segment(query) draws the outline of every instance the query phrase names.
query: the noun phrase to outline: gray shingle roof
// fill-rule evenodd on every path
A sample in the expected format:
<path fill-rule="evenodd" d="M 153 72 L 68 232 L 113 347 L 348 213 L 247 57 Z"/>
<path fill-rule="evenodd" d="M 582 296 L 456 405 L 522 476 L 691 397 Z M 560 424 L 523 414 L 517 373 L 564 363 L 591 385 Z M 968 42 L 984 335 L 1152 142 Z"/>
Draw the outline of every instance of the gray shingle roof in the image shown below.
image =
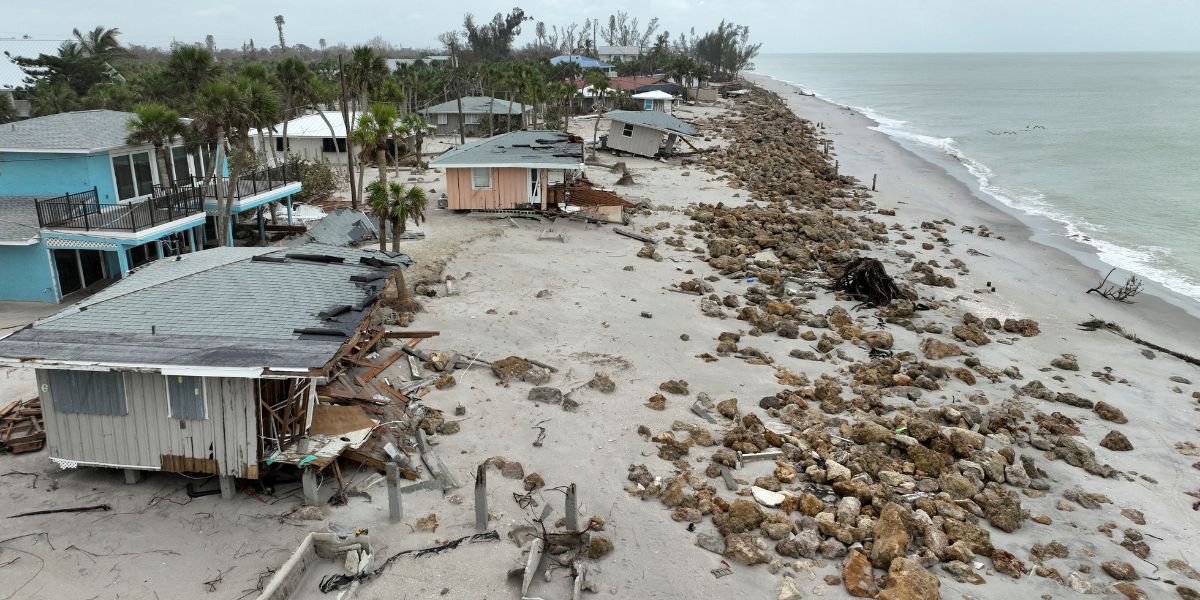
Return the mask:
<path fill-rule="evenodd" d="M 462 98 L 462 113 L 467 114 L 506 114 L 517 115 L 522 113 L 522 106 L 520 102 L 481 96 L 467 96 Z M 425 114 L 451 113 L 458 114 L 458 100 L 451 100 L 446 102 L 425 108 L 421 112 Z M 524 104 L 525 112 L 532 110 L 532 104 Z"/>
<path fill-rule="evenodd" d="M 312 242 L 339 246 L 352 244 L 371 239 L 377 239 L 377 228 L 374 221 L 365 212 L 348 209 L 337 209 L 323 217 L 305 233 L 287 241 L 287 245 L 300 245 Z"/>
<path fill-rule="evenodd" d="M 639 125 L 666 132 L 671 132 L 691 136 L 697 135 L 697 131 L 685 122 L 673 116 L 661 111 L 610 111 L 603 116 L 617 122 Z"/>
<path fill-rule="evenodd" d="M 0 340 L 0 357 L 40 359 L 47 362 L 88 361 L 103 365 L 129 366 L 248 367 L 283 369 L 321 368 L 373 307 L 379 282 L 361 283 L 350 278 L 388 278 L 398 267 L 375 267 L 360 263 L 361 258 L 391 259 L 375 251 L 313 244 L 292 248 L 220 248 L 151 263 L 94 296 Z M 324 263 L 296 258 L 297 253 L 343 257 L 344 263 Z M 296 329 L 339 330 L 343 335 L 297 334 Z M 351 308 L 331 319 L 322 313 L 345 305 Z M 268 258 L 287 259 L 280 262 L 253 259 L 260 254 Z"/>
<path fill-rule="evenodd" d="M 90 110 L 56 114 L 0 125 L 0 150 L 64 152 L 89 152 L 113 149 L 125 146 L 128 134 L 127 123 L 136 117 L 135 113 L 106 110 Z"/>
<path fill-rule="evenodd" d="M 35 203 L 38 197 L 20 196 L 12 196 L 8 197 L 0 197 L 0 242 L 27 242 L 37 237 L 39 233 L 39 226 Z"/>
<path fill-rule="evenodd" d="M 430 162 L 430 166 L 442 168 L 482 167 L 487 166 L 537 168 L 557 168 L 576 169 L 581 168 L 582 158 L 581 140 L 570 141 L 567 135 L 559 131 L 539 130 L 521 130 L 471 142 L 448 151 Z"/>

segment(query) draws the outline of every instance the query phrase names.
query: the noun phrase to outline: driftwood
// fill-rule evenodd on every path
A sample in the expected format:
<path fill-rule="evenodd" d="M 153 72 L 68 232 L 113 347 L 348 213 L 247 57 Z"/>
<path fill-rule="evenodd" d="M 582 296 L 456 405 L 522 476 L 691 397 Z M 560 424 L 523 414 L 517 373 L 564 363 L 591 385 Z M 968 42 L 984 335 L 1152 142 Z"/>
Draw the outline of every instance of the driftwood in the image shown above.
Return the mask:
<path fill-rule="evenodd" d="M 853 298 L 873 306 L 885 305 L 896 299 L 904 298 L 904 294 L 887 273 L 883 265 L 876 259 L 861 257 L 851 262 L 845 269 L 842 275 L 833 281 L 832 288 L 836 290 L 844 291 Z"/>
<path fill-rule="evenodd" d="M 1141 339 L 1135 334 L 1129 332 L 1115 323 L 1095 318 L 1079 324 L 1080 329 L 1086 331 L 1106 330 L 1136 343 L 1179 359 L 1200 368 L 1200 359 L 1175 351 L 1168 349 L 1154 343 Z"/>
<path fill-rule="evenodd" d="M 613 231 L 618 234 L 627 237 L 649 244 L 657 244 L 657 240 L 651 237 L 640 234 L 626 229 L 614 228 Z"/>
<path fill-rule="evenodd" d="M 1134 303 L 1130 298 L 1134 297 L 1142 291 L 1142 282 L 1135 277 L 1131 275 L 1124 285 L 1118 286 L 1115 284 L 1107 284 L 1107 280 L 1115 270 L 1115 267 L 1109 271 L 1098 285 L 1090 289 L 1085 293 L 1096 293 L 1102 297 L 1124 303 L 1130 304 Z"/>
<path fill-rule="evenodd" d="M 30 516 L 61 513 L 70 513 L 100 511 L 111 511 L 111 506 L 107 504 L 79 507 L 74 508 L 52 509 L 28 512 L 12 515 L 7 518 L 16 518 Z"/>

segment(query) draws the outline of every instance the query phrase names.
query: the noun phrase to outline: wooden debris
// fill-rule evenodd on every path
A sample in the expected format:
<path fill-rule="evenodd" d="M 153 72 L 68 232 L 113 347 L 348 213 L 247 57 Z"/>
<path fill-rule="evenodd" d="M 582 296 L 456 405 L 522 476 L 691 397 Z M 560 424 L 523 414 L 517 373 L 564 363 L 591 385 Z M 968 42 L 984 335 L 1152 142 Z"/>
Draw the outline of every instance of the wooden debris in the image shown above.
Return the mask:
<path fill-rule="evenodd" d="M 41 406 L 39 397 L 30 400 L 14 401 L 0 409 L 0 446 L 13 453 L 21 453 L 37 451 L 44 446 L 46 435 Z"/>
<path fill-rule="evenodd" d="M 618 234 L 627 237 L 649 244 L 657 244 L 657 240 L 651 237 L 640 234 L 626 229 L 618 228 L 614 228 L 613 231 Z"/>

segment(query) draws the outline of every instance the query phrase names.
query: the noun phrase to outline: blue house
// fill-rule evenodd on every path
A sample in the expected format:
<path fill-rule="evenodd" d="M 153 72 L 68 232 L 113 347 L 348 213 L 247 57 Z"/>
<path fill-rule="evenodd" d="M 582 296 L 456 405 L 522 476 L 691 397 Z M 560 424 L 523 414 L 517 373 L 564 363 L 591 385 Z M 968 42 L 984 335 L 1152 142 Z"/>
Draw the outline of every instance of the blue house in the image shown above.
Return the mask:
<path fill-rule="evenodd" d="M 560 55 L 549 59 L 549 62 L 554 65 L 573 62 L 579 65 L 581 69 L 601 69 L 609 77 L 613 77 L 617 76 L 616 68 L 613 64 L 584 55 L 573 54 L 567 55 Z"/>
<path fill-rule="evenodd" d="M 290 218 L 291 196 L 300 191 L 300 183 L 282 167 L 273 167 L 242 176 L 236 189 L 230 189 L 228 178 L 220 176 L 204 181 L 210 169 L 208 147 L 186 148 L 181 141 L 170 149 L 167 173 L 160 173 L 154 146 L 127 144 L 128 123 L 137 117 L 132 113 L 104 110 L 63 113 L 0 125 L 0 300 L 59 302 L 69 295 L 123 277 L 130 269 L 159 258 L 202 249 L 215 232 L 218 189 L 226 190 L 235 216 L 248 211 L 258 211 L 260 238 L 263 230 L 262 207 L 274 201 L 287 200 Z"/>

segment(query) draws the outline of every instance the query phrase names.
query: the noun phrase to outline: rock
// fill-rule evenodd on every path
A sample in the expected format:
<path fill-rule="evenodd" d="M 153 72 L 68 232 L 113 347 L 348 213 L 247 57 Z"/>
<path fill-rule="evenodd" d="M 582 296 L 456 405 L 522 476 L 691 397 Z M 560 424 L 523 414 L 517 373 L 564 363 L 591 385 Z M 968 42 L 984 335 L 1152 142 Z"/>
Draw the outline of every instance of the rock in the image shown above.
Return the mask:
<path fill-rule="evenodd" d="M 967 583 L 975 585 L 979 585 L 987 582 L 984 578 L 976 572 L 970 564 L 961 560 L 952 560 L 941 565 L 942 570 L 948 573 L 961 583 Z"/>
<path fill-rule="evenodd" d="M 985 556 L 991 556 L 993 547 L 990 541 L 990 533 L 978 525 L 970 522 L 947 518 L 943 526 L 952 546 L 961 541 L 975 554 Z"/>
<path fill-rule="evenodd" d="M 830 537 L 819 545 L 819 554 L 826 559 L 832 560 L 840 558 L 845 556 L 847 552 L 846 545 L 835 538 Z"/>
<path fill-rule="evenodd" d="M 1068 500 L 1074 501 L 1084 508 L 1091 510 L 1096 510 L 1100 508 L 1102 504 L 1112 503 L 1111 501 L 1105 494 L 1084 491 L 1081 487 L 1072 487 L 1063 492 L 1063 497 Z"/>
<path fill-rule="evenodd" d="M 892 502 L 884 506 L 874 527 L 874 543 L 871 550 L 871 563 L 878 568 L 888 568 L 893 560 L 906 554 L 910 538 L 905 521 L 905 509 L 898 504 Z"/>
<path fill-rule="evenodd" d="M 528 393 L 528 399 L 532 401 L 553 404 L 560 404 L 563 399 L 563 394 L 561 390 L 551 387 L 532 387 Z"/>
<path fill-rule="evenodd" d="M 952 458 L 940 452 L 928 448 L 919 444 L 917 444 L 909 447 L 907 453 L 909 458 L 913 463 L 916 468 L 930 476 L 937 476 L 950 467 L 953 462 Z"/>
<path fill-rule="evenodd" d="M 725 537 L 725 556 L 747 565 L 766 564 L 770 558 L 764 543 L 751 533 L 731 533 Z"/>
<path fill-rule="evenodd" d="M 1116 430 L 1111 430 L 1100 442 L 1101 447 L 1114 451 L 1129 451 L 1134 449 L 1131 443 L 1125 435 Z"/>
<path fill-rule="evenodd" d="M 684 380 L 669 380 L 660 384 L 659 389 L 673 394 L 684 395 L 688 395 L 688 383 Z"/>
<path fill-rule="evenodd" d="M 990 339 L 979 325 L 974 324 L 968 325 L 957 325 L 951 328 L 951 334 L 955 337 L 964 342 L 970 342 L 980 346 L 988 344 Z"/>
<path fill-rule="evenodd" d="M 772 508 L 778 507 L 783 502 L 786 497 L 784 494 L 773 491 L 754 485 L 751 489 L 752 495 L 756 501 L 765 506 Z"/>
<path fill-rule="evenodd" d="M 737 402 L 737 398 L 730 398 L 717 403 L 717 412 L 728 419 L 736 419 L 738 414 Z"/>
<path fill-rule="evenodd" d="M 851 477 L 851 473 L 850 469 L 832 460 L 828 460 L 826 463 L 826 478 L 828 482 L 833 483 L 833 482 L 849 480 Z"/>
<path fill-rule="evenodd" d="M 523 479 L 525 475 L 522 464 L 516 461 L 505 461 L 500 468 L 502 476 L 512 479 Z"/>
<path fill-rule="evenodd" d="M 870 561 L 860 550 L 852 550 L 842 569 L 842 580 L 848 593 L 855 597 L 874 598 L 879 592 Z"/>
<path fill-rule="evenodd" d="M 1006 319 L 1003 324 L 1004 331 L 1011 333 L 1017 333 L 1024 337 L 1032 337 L 1038 335 L 1040 331 L 1038 322 L 1030 319 Z"/>
<path fill-rule="evenodd" d="M 861 509 L 861 501 L 852 495 L 841 499 L 838 503 L 836 511 L 836 522 L 849 526 L 856 526 Z"/>
<path fill-rule="evenodd" d="M 1119 512 L 1126 518 L 1138 525 L 1145 525 L 1146 523 L 1145 517 L 1141 511 L 1131 508 L 1124 508 Z"/>
<path fill-rule="evenodd" d="M 793 321 L 785 321 L 780 323 L 776 330 L 778 336 L 789 339 L 796 339 L 800 336 L 799 325 Z"/>
<path fill-rule="evenodd" d="M 919 348 L 925 357 L 930 360 L 940 360 L 947 357 L 962 355 L 962 350 L 958 345 L 951 342 L 945 342 L 932 338 L 925 338 L 919 343 Z"/>
<path fill-rule="evenodd" d="M 873 331 L 864 333 L 863 339 L 872 349 L 889 349 L 893 347 L 894 340 L 892 334 L 882 331 Z"/>
<path fill-rule="evenodd" d="M 720 448 L 713 452 L 712 459 L 713 462 L 727 467 L 733 468 L 737 466 L 738 459 L 736 451 L 729 448 Z"/>
<path fill-rule="evenodd" d="M 503 385 L 515 380 L 520 380 L 529 369 L 533 368 L 532 364 L 522 358 L 514 356 L 511 356 L 491 363 L 490 368 Z"/>
<path fill-rule="evenodd" d="M 306 520 L 317 521 L 324 520 L 325 516 L 324 511 L 321 506 L 301 506 L 291 513 L 290 517 L 299 520 Z"/>
<path fill-rule="evenodd" d="M 1185 561 L 1180 559 L 1171 559 L 1166 562 L 1169 569 L 1194 580 L 1200 581 L 1200 571 L 1198 571 Z"/>
<path fill-rule="evenodd" d="M 899 558 L 892 562 L 888 571 L 885 587 L 876 598 L 880 600 L 939 600 L 940 596 L 939 588 L 940 583 L 937 577 L 927 571 L 917 559 Z"/>
<path fill-rule="evenodd" d="M 1009 575 L 1014 579 L 1019 579 L 1027 570 L 1023 562 L 1011 553 L 999 548 L 994 548 L 991 556 L 994 567 L 997 572 Z"/>
<path fill-rule="evenodd" d="M 590 559 L 598 559 L 610 553 L 614 547 L 612 541 L 605 536 L 592 534 L 587 546 L 587 554 Z"/>
<path fill-rule="evenodd" d="M 967 429 L 957 427 L 947 428 L 948 437 L 956 455 L 960 457 L 970 457 L 975 451 L 984 449 L 985 443 L 985 439 L 983 435 Z"/>
<path fill-rule="evenodd" d="M 992 525 L 1006 532 L 1010 533 L 1019 528 L 1024 520 L 1024 516 L 1019 496 L 1013 491 L 994 482 L 988 482 L 984 492 L 975 497 L 975 502 L 982 507 L 988 521 Z"/>
<path fill-rule="evenodd" d="M 452 388 L 456 383 L 455 377 L 449 373 L 444 373 L 434 382 L 434 387 L 439 390 L 442 390 Z"/>
<path fill-rule="evenodd" d="M 762 509 L 756 502 L 743 498 L 737 498 L 730 505 L 728 510 L 723 516 L 722 522 L 717 525 L 723 534 L 740 533 L 751 531 L 759 527 L 765 519 L 765 515 Z"/>
<path fill-rule="evenodd" d="M 528 492 L 545 486 L 545 480 L 536 472 L 528 475 L 523 479 L 524 487 Z"/>
<path fill-rule="evenodd" d="M 1176 587 L 1177 594 L 1184 600 L 1200 600 L 1200 593 L 1189 587 L 1180 585 Z"/>
<path fill-rule="evenodd" d="M 552 296 L 552 292 L 546 289 L 542 289 L 535 294 L 535 298 L 548 298 Z"/>
<path fill-rule="evenodd" d="M 719 555 L 724 555 L 726 548 L 724 538 L 716 533 L 701 533 L 697 535 L 696 545 L 704 549 Z"/>
<path fill-rule="evenodd" d="M 595 389 L 603 393 L 611 393 L 615 391 L 616 387 L 615 383 L 607 373 L 601 372 L 596 372 L 588 384 L 590 388 Z"/>
<path fill-rule="evenodd" d="M 648 399 L 648 400 L 644 405 L 652 409 L 661 411 L 666 409 L 666 398 L 661 394 L 656 393 Z"/>
<path fill-rule="evenodd" d="M 1079 366 L 1077 361 L 1072 355 L 1063 355 L 1063 356 L 1056 358 L 1051 361 L 1051 366 L 1062 370 L 1079 371 Z"/>
<path fill-rule="evenodd" d="M 1101 564 L 1102 569 L 1109 575 L 1115 579 L 1122 581 L 1130 581 L 1140 579 L 1132 565 L 1125 561 L 1106 561 Z"/>
<path fill-rule="evenodd" d="M 1128 420 L 1120 409 L 1105 402 L 1102 401 L 1095 403 L 1094 412 L 1102 419 L 1120 424 L 1126 424 Z"/>
<path fill-rule="evenodd" d="M 780 588 L 778 593 L 777 600 L 799 600 L 803 598 L 803 596 L 797 587 L 794 578 L 789 576 L 784 576 L 781 581 Z"/>
<path fill-rule="evenodd" d="M 438 527 L 438 521 L 436 513 L 431 513 L 424 517 L 417 519 L 416 524 L 417 529 L 425 531 L 435 532 Z"/>
<path fill-rule="evenodd" d="M 1114 588 L 1129 600 L 1147 600 L 1148 598 L 1147 594 L 1134 584 L 1125 581 L 1114 584 Z"/>

